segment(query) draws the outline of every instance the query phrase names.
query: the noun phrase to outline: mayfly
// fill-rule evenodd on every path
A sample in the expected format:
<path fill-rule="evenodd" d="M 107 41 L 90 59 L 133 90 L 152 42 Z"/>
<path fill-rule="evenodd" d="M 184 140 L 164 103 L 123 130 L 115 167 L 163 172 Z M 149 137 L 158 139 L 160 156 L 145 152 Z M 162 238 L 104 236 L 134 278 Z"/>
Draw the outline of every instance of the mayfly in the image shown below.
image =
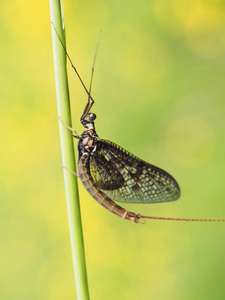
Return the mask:
<path fill-rule="evenodd" d="M 93 64 L 90 87 L 88 91 L 81 78 L 56 30 L 55 31 L 72 67 L 75 71 L 88 96 L 88 100 L 80 120 L 81 123 L 84 127 L 84 132 L 80 135 L 74 130 L 65 124 L 63 124 L 74 133 L 74 137 L 78 139 L 78 150 L 79 154 L 78 161 L 78 175 L 85 188 L 92 197 L 100 204 L 109 211 L 122 218 L 138 223 L 145 223 L 143 219 L 155 219 L 185 221 L 221 221 L 223 220 L 205 219 L 192 219 L 170 218 L 146 216 L 129 211 L 118 205 L 114 201 L 125 203 L 141 203 L 143 204 L 175 201 L 179 198 L 181 193 L 178 183 L 170 174 L 163 170 L 138 158 L 118 145 L 108 140 L 100 139 L 96 132 L 94 122 L 96 118 L 95 114 L 90 111 L 93 106 L 94 101 L 91 95 L 91 88 L 94 70 Z M 94 65 L 95 64 L 96 52 L 95 53 Z"/>

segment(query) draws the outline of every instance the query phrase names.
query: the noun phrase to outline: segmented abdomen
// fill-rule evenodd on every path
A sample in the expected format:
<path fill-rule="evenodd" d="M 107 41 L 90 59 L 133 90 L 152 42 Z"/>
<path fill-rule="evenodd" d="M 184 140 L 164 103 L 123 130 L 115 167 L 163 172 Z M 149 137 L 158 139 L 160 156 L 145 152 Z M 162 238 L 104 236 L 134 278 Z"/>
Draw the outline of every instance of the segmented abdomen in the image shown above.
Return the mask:
<path fill-rule="evenodd" d="M 120 217 L 124 219 L 127 219 L 136 223 L 138 217 L 137 213 L 129 212 L 123 208 L 118 205 L 113 201 L 105 194 L 100 190 L 100 189 L 95 183 L 90 173 L 89 161 L 90 157 L 89 153 L 85 152 L 81 156 L 78 163 L 79 177 L 85 188 L 92 197 L 101 205 L 109 211 Z"/>

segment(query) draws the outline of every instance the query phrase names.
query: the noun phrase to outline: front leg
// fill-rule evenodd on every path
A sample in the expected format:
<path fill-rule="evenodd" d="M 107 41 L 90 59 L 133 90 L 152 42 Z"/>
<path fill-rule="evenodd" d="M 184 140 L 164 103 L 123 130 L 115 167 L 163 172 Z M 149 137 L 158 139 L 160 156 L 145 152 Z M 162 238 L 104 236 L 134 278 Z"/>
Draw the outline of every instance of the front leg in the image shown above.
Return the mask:
<path fill-rule="evenodd" d="M 61 123 L 67 128 L 74 133 L 73 136 L 74 137 L 78 139 L 80 138 L 80 135 L 72 128 L 66 124 L 62 121 L 61 116 L 58 117 Z"/>

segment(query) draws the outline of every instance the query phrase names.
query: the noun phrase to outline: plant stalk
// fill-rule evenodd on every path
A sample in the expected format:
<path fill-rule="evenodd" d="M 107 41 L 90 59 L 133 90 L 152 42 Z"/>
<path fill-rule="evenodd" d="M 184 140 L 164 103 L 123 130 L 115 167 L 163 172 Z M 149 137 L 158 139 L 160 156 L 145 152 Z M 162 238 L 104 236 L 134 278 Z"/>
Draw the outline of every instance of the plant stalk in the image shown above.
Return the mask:
<path fill-rule="evenodd" d="M 77 178 L 66 169 L 67 168 L 71 170 L 76 171 L 75 155 L 73 143 L 73 137 L 71 131 L 63 125 L 59 119 L 59 126 L 62 157 L 62 163 L 66 168 L 63 167 L 66 196 L 68 216 L 72 253 L 74 271 L 77 296 L 77 300 L 88 300 L 89 296 L 87 276 L 83 238 L 78 189 Z M 52 25 L 52 30 L 53 52 L 57 101 L 58 115 L 64 123 L 72 127 L 71 122 L 71 118 L 68 83 L 66 64 L 66 57 L 65 52 Z M 65 46 L 65 33 L 63 26 L 60 0 L 49 0 L 50 4 L 50 11 L 51 21 L 54 25 L 62 41 Z"/>

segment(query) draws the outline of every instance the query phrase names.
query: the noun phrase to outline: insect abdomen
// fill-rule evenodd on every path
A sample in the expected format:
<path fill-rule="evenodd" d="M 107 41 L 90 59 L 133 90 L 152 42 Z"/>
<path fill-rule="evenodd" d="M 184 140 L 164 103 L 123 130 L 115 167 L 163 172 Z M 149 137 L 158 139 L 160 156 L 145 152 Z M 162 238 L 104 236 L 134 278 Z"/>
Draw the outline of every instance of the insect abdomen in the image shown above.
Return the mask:
<path fill-rule="evenodd" d="M 80 180 L 81 180 L 85 188 L 92 197 L 101 205 L 109 211 L 120 217 L 124 219 L 127 219 L 134 222 L 138 222 L 139 217 L 140 216 L 135 213 L 130 212 L 118 205 L 113 201 L 105 194 L 100 190 L 100 189 L 95 183 L 90 173 L 89 164 L 89 153 L 85 153 L 80 157 L 79 161 L 78 166 Z"/>

